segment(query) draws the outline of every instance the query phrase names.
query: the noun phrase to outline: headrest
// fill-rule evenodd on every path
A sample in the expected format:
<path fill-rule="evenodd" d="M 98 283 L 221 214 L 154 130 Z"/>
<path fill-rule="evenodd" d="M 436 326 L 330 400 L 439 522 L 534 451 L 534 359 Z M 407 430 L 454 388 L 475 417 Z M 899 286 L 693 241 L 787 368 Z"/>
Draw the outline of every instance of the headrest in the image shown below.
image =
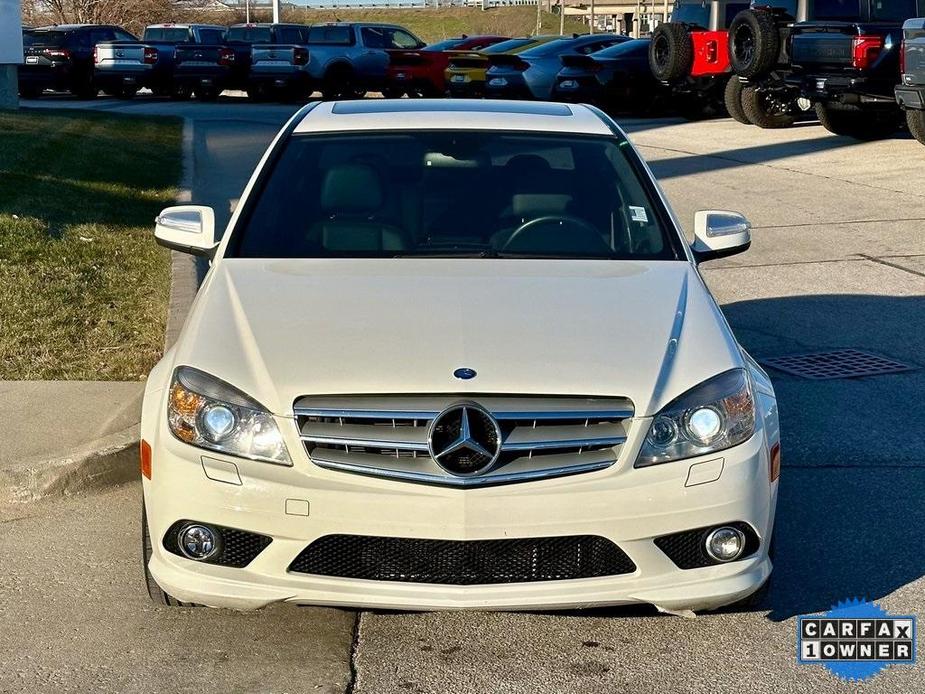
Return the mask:
<path fill-rule="evenodd" d="M 537 217 L 556 214 L 562 214 L 566 212 L 569 205 L 573 199 L 571 195 L 561 194 L 522 193 L 513 195 L 511 207 L 513 216 L 518 217 Z"/>
<path fill-rule="evenodd" d="M 338 165 L 329 169 L 325 175 L 321 193 L 321 207 L 326 212 L 369 212 L 379 209 L 383 202 L 383 191 L 380 178 L 376 170 L 367 165 L 351 163 Z"/>
<path fill-rule="evenodd" d="M 546 159 L 539 155 L 533 154 L 520 154 L 511 157 L 505 165 L 505 170 L 513 175 L 523 174 L 528 175 L 532 173 L 547 172 L 551 170 L 550 164 Z"/>

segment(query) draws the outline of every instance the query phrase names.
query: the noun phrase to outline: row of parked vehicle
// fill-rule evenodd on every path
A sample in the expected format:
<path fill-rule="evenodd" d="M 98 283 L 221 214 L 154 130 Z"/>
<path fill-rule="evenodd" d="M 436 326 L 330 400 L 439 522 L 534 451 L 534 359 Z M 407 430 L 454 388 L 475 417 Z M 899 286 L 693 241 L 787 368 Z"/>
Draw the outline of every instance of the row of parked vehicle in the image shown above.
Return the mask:
<path fill-rule="evenodd" d="M 304 99 L 319 89 L 326 98 L 351 98 L 373 89 L 397 96 L 387 76 L 390 51 L 425 48 L 425 43 L 401 26 L 370 23 L 339 23 L 310 25 L 280 24 L 237 24 L 229 27 L 203 24 L 159 24 L 146 27 L 140 40 L 119 27 L 95 25 L 59 25 L 24 30 L 25 63 L 20 72 L 20 93 L 25 97 L 37 97 L 46 89 L 64 90 L 85 98 L 96 96 L 99 91 L 128 99 L 145 87 L 157 95 L 211 100 L 227 89 L 245 90 L 253 98 Z"/>
<path fill-rule="evenodd" d="M 225 89 L 244 89 L 255 101 L 276 98 L 300 100 L 319 90 L 325 98 L 355 98 L 374 90 L 392 98 L 441 96 L 534 99 L 594 103 L 611 112 L 646 114 L 665 106 L 694 119 L 727 113 L 737 121 L 765 128 L 786 127 L 812 114 L 831 132 L 863 139 L 888 136 L 900 127 L 903 111 L 911 134 L 925 144 L 925 18 L 925 0 L 751 0 L 676 0 L 671 21 L 658 26 L 650 38 L 634 39 L 620 34 L 544 35 L 515 38 L 500 36 L 464 36 L 429 45 L 401 26 L 374 23 L 284 24 L 240 24 L 229 27 L 197 24 L 160 24 L 147 27 L 140 41 L 116 26 L 72 25 L 24 30 L 25 65 L 20 74 L 20 93 L 37 97 L 45 88 L 66 89 L 81 97 L 94 97 L 99 90 L 128 99 L 145 87 L 160 95 L 214 99 Z"/>
<path fill-rule="evenodd" d="M 735 120 L 765 128 L 789 127 L 810 109 L 828 131 L 861 139 L 873 139 L 891 135 L 900 127 L 904 110 L 910 132 L 925 145 L 925 18 L 925 0 L 755 0 L 748 2 L 677 0 L 670 22 L 655 28 L 650 46 L 649 61 L 653 74 L 663 83 L 699 102 L 703 113 L 725 109 Z"/>

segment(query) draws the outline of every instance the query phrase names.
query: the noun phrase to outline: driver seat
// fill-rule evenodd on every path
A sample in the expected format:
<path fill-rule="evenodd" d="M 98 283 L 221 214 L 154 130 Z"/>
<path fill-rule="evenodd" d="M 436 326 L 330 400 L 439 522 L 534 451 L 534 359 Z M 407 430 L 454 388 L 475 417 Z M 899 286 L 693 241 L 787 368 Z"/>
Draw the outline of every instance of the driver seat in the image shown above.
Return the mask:
<path fill-rule="evenodd" d="M 385 201 L 384 189 L 378 172 L 370 165 L 358 163 L 348 163 L 333 166 L 326 172 L 320 195 L 320 208 L 326 218 L 313 224 L 308 231 L 308 239 L 311 244 L 326 251 L 370 253 L 407 250 L 411 245 L 405 231 L 385 220 L 382 211 Z"/>

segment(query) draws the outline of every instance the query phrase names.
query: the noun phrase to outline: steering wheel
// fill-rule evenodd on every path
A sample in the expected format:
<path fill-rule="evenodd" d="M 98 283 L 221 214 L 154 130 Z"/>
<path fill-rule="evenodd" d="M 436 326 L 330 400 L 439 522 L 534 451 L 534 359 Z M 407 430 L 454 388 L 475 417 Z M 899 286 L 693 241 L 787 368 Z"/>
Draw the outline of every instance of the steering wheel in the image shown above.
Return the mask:
<path fill-rule="evenodd" d="M 514 231 L 499 250 L 501 252 L 516 252 L 527 253 L 542 249 L 544 242 L 548 242 L 553 234 L 558 244 L 551 244 L 556 251 L 563 253 L 583 253 L 606 256 L 611 254 L 612 250 L 603 240 L 598 230 L 585 220 L 569 215 L 546 215 L 523 223 Z M 565 236 L 567 226 L 571 228 L 570 232 Z"/>

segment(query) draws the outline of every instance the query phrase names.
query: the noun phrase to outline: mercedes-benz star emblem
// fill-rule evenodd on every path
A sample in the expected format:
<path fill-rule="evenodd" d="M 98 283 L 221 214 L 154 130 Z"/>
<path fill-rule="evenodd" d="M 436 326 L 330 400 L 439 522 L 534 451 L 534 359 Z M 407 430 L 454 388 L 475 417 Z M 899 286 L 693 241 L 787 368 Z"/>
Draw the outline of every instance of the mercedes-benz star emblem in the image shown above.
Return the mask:
<path fill-rule="evenodd" d="M 435 462 L 452 475 L 467 476 L 480 474 L 490 469 L 497 460 L 501 451 L 501 430 L 496 420 L 485 409 L 470 403 L 461 403 L 452 406 L 442 412 L 434 419 L 429 432 L 428 445 L 430 454 Z"/>

